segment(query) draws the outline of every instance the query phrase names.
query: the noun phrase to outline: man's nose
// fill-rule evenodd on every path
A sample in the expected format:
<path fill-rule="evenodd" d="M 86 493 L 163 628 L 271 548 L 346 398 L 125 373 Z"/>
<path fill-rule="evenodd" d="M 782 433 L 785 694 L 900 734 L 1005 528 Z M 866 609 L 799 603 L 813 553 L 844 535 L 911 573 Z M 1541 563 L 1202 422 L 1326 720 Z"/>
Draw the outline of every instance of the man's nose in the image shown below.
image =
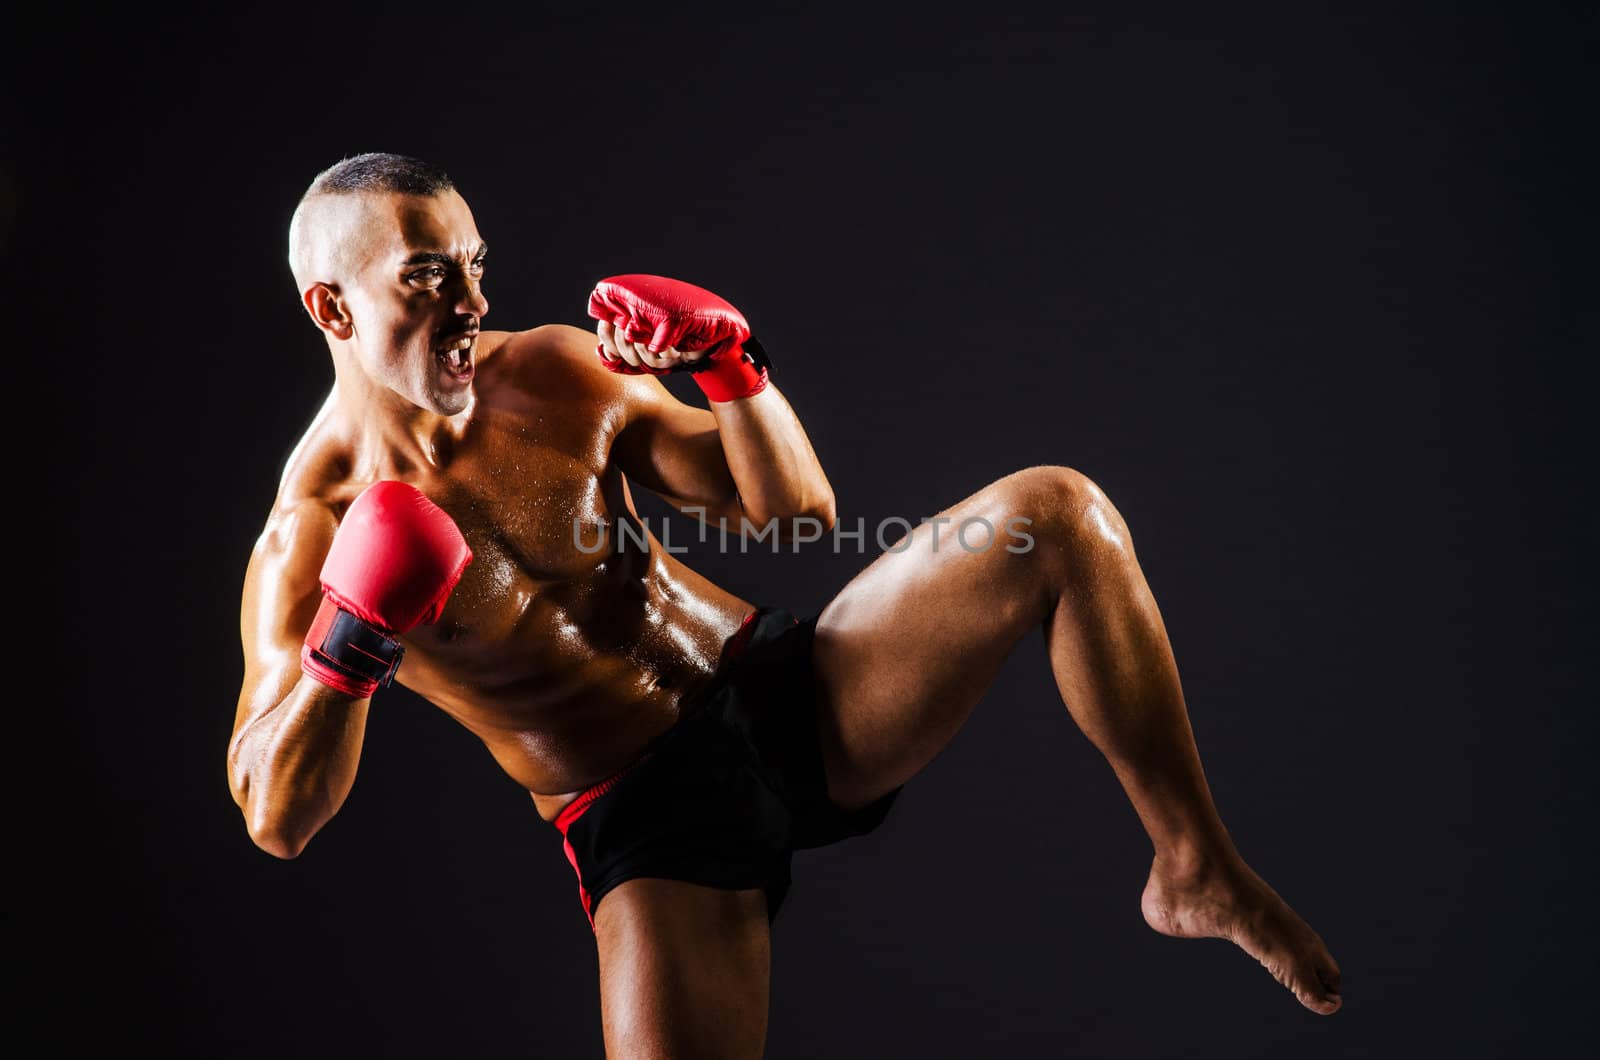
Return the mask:
<path fill-rule="evenodd" d="M 474 315 L 480 317 L 486 315 L 489 305 L 483 293 L 481 284 L 474 279 L 468 278 L 462 284 L 457 297 L 456 312 L 465 315 Z"/>

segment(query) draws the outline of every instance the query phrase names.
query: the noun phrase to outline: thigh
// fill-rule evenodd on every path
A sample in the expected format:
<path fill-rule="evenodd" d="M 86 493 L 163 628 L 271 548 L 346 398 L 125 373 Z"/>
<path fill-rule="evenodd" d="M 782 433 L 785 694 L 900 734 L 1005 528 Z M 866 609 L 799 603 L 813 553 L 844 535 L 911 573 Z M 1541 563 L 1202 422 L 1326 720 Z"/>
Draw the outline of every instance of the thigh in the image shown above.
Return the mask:
<path fill-rule="evenodd" d="M 1050 572 L 1058 542 L 1053 532 L 1072 472 L 1062 468 L 1036 468 L 1010 475 L 940 513 L 946 523 L 925 522 L 879 557 L 822 610 L 816 627 L 814 666 L 818 679 L 821 742 L 830 798 L 846 810 L 868 804 L 912 777 L 948 744 L 1015 645 L 1032 629 L 1040 628 L 1054 601 Z M 986 548 L 984 524 L 995 528 Z M 969 525 L 964 544 L 956 529 Z"/>
<path fill-rule="evenodd" d="M 631 880 L 606 893 L 596 910 L 595 925 L 599 957 L 603 1024 L 607 1056 L 622 1058 L 760 1058 L 766 1035 L 771 942 L 763 890 L 725 890 L 674 880 L 648 878 Z"/>

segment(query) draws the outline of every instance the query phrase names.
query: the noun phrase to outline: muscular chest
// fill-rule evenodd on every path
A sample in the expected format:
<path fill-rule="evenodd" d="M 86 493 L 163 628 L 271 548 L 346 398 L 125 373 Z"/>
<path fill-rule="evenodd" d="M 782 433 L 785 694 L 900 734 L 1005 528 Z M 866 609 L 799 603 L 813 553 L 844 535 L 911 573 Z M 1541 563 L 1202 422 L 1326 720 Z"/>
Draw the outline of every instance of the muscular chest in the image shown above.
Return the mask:
<path fill-rule="evenodd" d="M 608 462 L 606 437 L 574 438 L 542 432 L 537 423 L 498 425 L 450 463 L 448 471 L 421 485 L 430 498 L 453 517 L 474 553 L 437 626 L 421 635 L 439 646 L 504 643 L 532 620 L 575 622 L 605 594 L 609 585 L 630 575 L 611 561 L 610 549 L 596 547 L 602 526 L 610 526 L 629 509 L 621 475 Z"/>

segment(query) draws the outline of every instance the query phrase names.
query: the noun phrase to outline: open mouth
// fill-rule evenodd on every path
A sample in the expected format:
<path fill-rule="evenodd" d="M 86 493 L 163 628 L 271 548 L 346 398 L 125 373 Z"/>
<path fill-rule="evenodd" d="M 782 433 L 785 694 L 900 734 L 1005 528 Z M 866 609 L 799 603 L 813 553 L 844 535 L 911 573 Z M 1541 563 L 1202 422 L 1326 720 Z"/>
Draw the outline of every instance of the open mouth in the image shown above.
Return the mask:
<path fill-rule="evenodd" d="M 471 376 L 473 369 L 473 357 L 476 335 L 472 334 L 457 339 L 437 348 L 436 355 L 446 372 L 457 379 L 465 379 Z"/>

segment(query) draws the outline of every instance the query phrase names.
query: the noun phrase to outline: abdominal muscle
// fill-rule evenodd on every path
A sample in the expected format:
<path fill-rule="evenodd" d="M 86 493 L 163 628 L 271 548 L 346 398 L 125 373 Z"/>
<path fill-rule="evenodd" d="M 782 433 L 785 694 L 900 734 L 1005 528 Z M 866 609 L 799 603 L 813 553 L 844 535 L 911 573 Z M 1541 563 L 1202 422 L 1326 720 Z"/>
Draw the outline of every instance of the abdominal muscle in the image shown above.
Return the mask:
<path fill-rule="evenodd" d="M 678 721 L 683 707 L 712 679 L 724 646 L 752 607 L 659 553 L 674 570 L 660 570 L 640 605 L 644 615 L 624 615 L 631 608 L 618 601 L 604 625 L 632 630 L 625 648 L 580 650 L 576 645 L 603 639 L 566 626 L 566 636 L 536 619 L 497 645 L 452 645 L 418 643 L 409 651 L 400 675 L 408 687 L 434 703 L 479 737 L 504 771 L 529 792 L 540 815 L 549 822 L 581 792 L 632 764 L 649 744 Z M 477 682 L 486 674 L 497 675 L 492 687 Z M 504 665 L 515 656 L 527 660 L 521 667 Z"/>
<path fill-rule="evenodd" d="M 695 674 L 677 687 L 660 689 L 630 702 L 614 701 L 601 705 L 598 695 L 566 712 L 579 721 L 575 723 L 514 730 L 472 728 L 505 772 L 529 791 L 538 813 L 549 822 L 584 791 L 634 763 L 647 746 L 676 723 L 693 695 L 711 679 L 709 674 Z"/>

